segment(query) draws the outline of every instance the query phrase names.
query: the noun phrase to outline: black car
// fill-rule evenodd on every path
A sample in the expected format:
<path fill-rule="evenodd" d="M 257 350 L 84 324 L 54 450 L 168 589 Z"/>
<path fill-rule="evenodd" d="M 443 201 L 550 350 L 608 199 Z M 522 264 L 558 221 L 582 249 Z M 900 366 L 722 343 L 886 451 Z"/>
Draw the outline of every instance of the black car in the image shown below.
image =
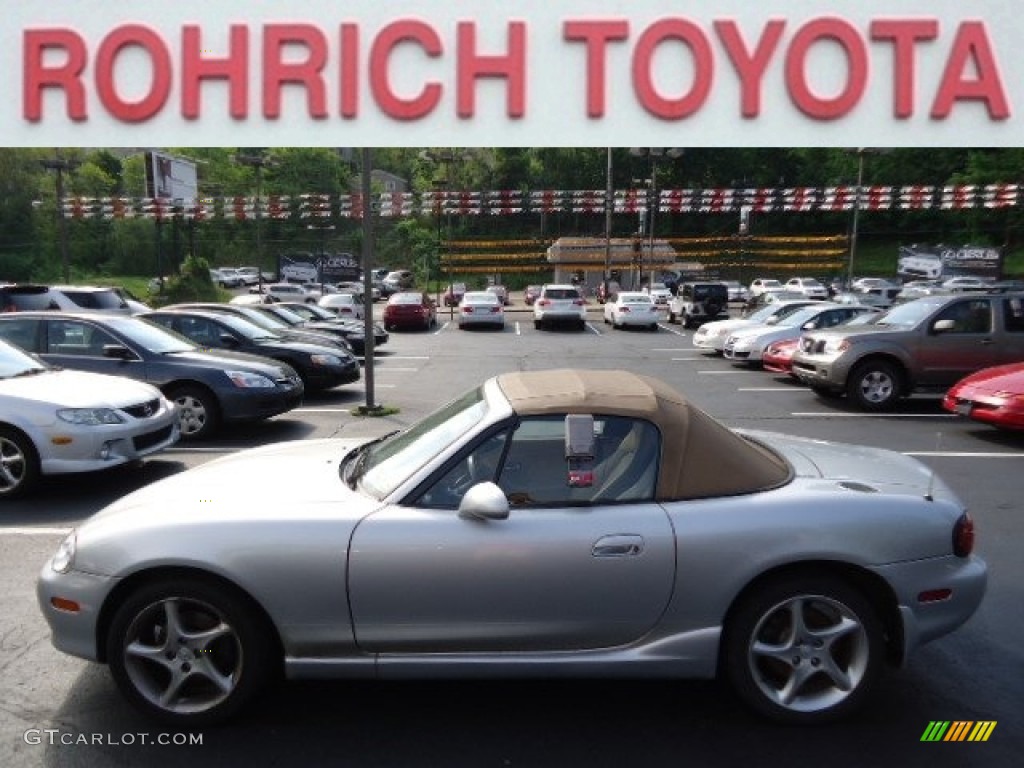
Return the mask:
<path fill-rule="evenodd" d="M 278 304 L 257 307 L 267 314 L 271 314 L 290 324 L 299 323 L 291 327 L 342 334 L 357 354 L 362 355 L 365 351 L 365 332 L 364 321 L 360 319 L 345 318 L 319 306 L 288 302 L 282 302 Z M 374 322 L 374 346 L 378 347 L 386 343 L 391 335 L 380 323 Z"/>
<path fill-rule="evenodd" d="M 276 315 L 260 311 L 264 305 L 256 305 L 208 302 L 182 303 L 165 306 L 162 310 L 188 310 L 215 311 L 240 317 L 286 339 L 339 347 L 351 354 L 354 350 L 352 345 L 345 339 L 344 335 L 336 332 L 327 332 L 296 326 L 286 322 Z"/>
<path fill-rule="evenodd" d="M 182 439 L 208 437 L 222 423 L 265 419 L 288 411 L 301 403 L 305 388 L 297 372 L 289 366 L 266 358 L 233 351 L 202 349 L 192 342 L 157 325 L 137 317 L 95 313 L 71 313 L 47 311 L 0 314 L 0 336 L 53 365 L 71 369 L 126 376 L 157 386 L 179 408 Z"/>
<path fill-rule="evenodd" d="M 360 365 L 353 355 L 336 347 L 283 338 L 242 318 L 216 311 L 175 309 L 143 313 L 142 317 L 184 336 L 205 348 L 238 351 L 271 358 L 288 364 L 299 374 L 307 392 L 325 390 L 360 380 Z"/>

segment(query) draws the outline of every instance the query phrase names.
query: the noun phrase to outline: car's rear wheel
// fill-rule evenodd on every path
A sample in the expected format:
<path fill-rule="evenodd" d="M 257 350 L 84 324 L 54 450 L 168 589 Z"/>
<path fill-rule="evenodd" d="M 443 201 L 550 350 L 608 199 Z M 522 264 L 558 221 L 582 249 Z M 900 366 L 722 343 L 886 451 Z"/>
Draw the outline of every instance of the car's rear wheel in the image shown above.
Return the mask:
<path fill-rule="evenodd" d="M 244 598 L 228 588 L 196 578 L 179 578 L 146 585 L 129 596 L 113 616 L 107 638 L 108 662 L 116 684 L 134 706 L 166 722 L 188 727 L 207 725 L 232 716 L 264 686 L 275 669 L 272 633 Z"/>
<path fill-rule="evenodd" d="M 890 409 L 900 397 L 902 385 L 902 375 L 896 366 L 884 360 L 868 360 L 856 366 L 850 375 L 847 386 L 848 397 L 864 410 L 880 411 Z"/>
<path fill-rule="evenodd" d="M 178 406 L 179 412 L 179 422 L 182 439 L 204 439 L 214 432 L 219 420 L 219 412 L 216 398 L 209 391 L 197 386 L 189 385 L 172 388 L 167 397 Z"/>
<path fill-rule="evenodd" d="M 675 313 L 669 310 L 667 321 L 671 324 L 677 324 L 677 317 Z"/>
<path fill-rule="evenodd" d="M 769 582 L 748 595 L 732 611 L 725 628 L 724 651 L 725 669 L 736 693 L 745 704 L 762 715 L 777 721 L 802 724 L 830 721 L 845 716 L 864 703 L 881 672 L 884 662 L 883 628 L 873 607 L 860 591 L 833 577 L 788 577 Z"/>
<path fill-rule="evenodd" d="M 0 427 L 0 498 L 12 498 L 25 494 L 38 482 L 40 474 L 40 465 L 37 452 L 31 440 L 18 430 Z"/>

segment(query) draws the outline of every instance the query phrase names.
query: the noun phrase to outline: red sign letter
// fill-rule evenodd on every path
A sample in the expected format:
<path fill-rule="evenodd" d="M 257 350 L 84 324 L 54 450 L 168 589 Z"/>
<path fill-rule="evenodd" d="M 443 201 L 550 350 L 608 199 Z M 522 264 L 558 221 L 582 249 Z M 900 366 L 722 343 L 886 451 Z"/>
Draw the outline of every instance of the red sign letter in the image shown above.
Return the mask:
<path fill-rule="evenodd" d="M 23 101 L 23 116 L 30 121 L 37 122 L 42 119 L 42 91 L 46 88 L 60 88 L 65 91 L 67 103 L 67 114 L 70 119 L 81 122 L 87 118 L 84 86 L 80 78 L 87 61 L 85 41 L 71 29 L 49 29 L 45 30 L 25 30 L 23 38 L 23 70 L 24 74 Z M 62 49 L 66 55 L 64 63 L 58 66 L 44 66 L 43 58 L 49 49 Z"/>
<path fill-rule="evenodd" d="M 170 93 L 172 74 L 172 60 L 167 46 L 155 31 L 140 25 L 125 25 L 114 30 L 102 41 L 97 53 L 96 64 L 96 88 L 101 102 L 111 115 L 126 122 L 143 122 L 155 116 L 165 105 Z M 126 48 L 132 46 L 142 48 L 151 60 L 153 71 L 149 92 L 140 100 L 133 102 L 123 100 L 117 92 L 114 75 L 116 57 Z"/>
<path fill-rule="evenodd" d="M 840 118 L 852 110 L 863 95 L 867 79 L 867 52 L 864 44 L 857 32 L 850 24 L 840 19 L 826 18 L 810 22 L 799 30 L 792 42 L 786 59 L 786 82 L 793 102 L 799 109 L 810 117 L 823 120 Z M 849 66 L 846 88 L 833 98 L 819 97 L 811 92 L 806 80 L 807 56 L 811 46 L 822 40 L 837 43 L 845 52 Z"/>
<path fill-rule="evenodd" d="M 570 41 L 582 41 L 586 45 L 587 51 L 586 71 L 587 113 L 588 117 L 596 118 L 603 117 L 605 113 L 606 83 L 606 54 L 608 41 L 627 40 L 629 31 L 628 21 L 567 21 L 563 28 L 563 38 Z"/>
<path fill-rule="evenodd" d="M 508 55 L 486 56 L 478 55 L 476 49 L 476 28 L 474 22 L 459 22 L 457 34 L 457 115 L 464 118 L 473 117 L 475 112 L 475 99 L 474 80 L 483 77 L 503 78 L 508 80 L 508 93 L 506 101 L 506 113 L 511 118 L 520 118 L 524 115 L 525 97 L 526 28 L 523 22 L 511 22 L 508 26 Z"/>
<path fill-rule="evenodd" d="M 914 46 L 919 41 L 934 40 L 938 34 L 938 23 L 933 20 L 883 20 L 872 22 L 870 29 L 871 39 L 876 40 L 889 40 L 893 41 L 894 75 L 894 101 L 893 106 L 894 116 L 898 118 L 910 118 L 913 114 L 914 104 L 915 71 Z"/>
<path fill-rule="evenodd" d="M 931 111 L 931 118 L 943 119 L 949 116 L 955 100 L 976 100 L 985 102 L 990 118 L 997 120 L 1005 120 L 1011 115 L 997 66 L 984 25 L 980 22 L 964 22 L 960 26 Z M 969 61 L 973 62 L 977 78 L 968 81 L 963 75 Z"/>
<path fill-rule="evenodd" d="M 761 83 L 769 61 L 777 48 L 785 27 L 785 21 L 778 20 L 768 22 L 753 54 L 748 50 L 734 21 L 716 21 L 714 26 L 740 79 L 741 91 L 741 113 L 744 118 L 755 118 L 760 114 L 761 102 Z"/>
<path fill-rule="evenodd" d="M 185 118 L 194 119 L 200 117 L 200 82 L 205 79 L 225 79 L 229 81 L 229 110 L 232 117 L 238 119 L 246 119 L 248 111 L 248 66 L 249 40 L 247 27 L 233 24 L 230 29 L 229 52 L 227 58 L 203 57 L 201 47 L 201 29 L 195 25 L 187 25 L 183 28 L 182 59 L 182 113 Z"/>
<path fill-rule="evenodd" d="M 400 120 L 412 120 L 422 118 L 435 109 L 440 99 L 442 90 L 440 84 L 433 82 L 427 83 L 418 96 L 411 99 L 402 99 L 392 90 L 388 75 L 389 60 L 392 50 L 403 42 L 417 42 L 427 55 L 433 58 L 440 56 L 443 51 L 440 39 L 432 27 L 422 22 L 410 20 L 401 20 L 384 27 L 375 39 L 371 48 L 369 68 L 371 92 L 385 114 Z"/>
<path fill-rule="evenodd" d="M 286 83 L 302 84 L 307 90 L 307 108 L 310 116 L 317 119 L 327 118 L 326 99 L 326 87 L 321 75 L 327 59 L 327 43 L 319 28 L 306 24 L 289 24 L 277 25 L 271 24 L 264 29 L 263 46 L 263 115 L 268 118 L 280 117 L 282 85 Z M 284 51 L 291 46 L 302 46 L 309 52 L 304 61 L 284 62 Z"/>
<path fill-rule="evenodd" d="M 632 72 L 634 87 L 641 105 L 649 112 L 657 117 L 667 119 L 677 119 L 689 116 L 701 108 L 711 90 L 713 77 L 713 60 L 710 45 L 702 30 L 696 24 L 680 19 L 670 19 L 654 23 L 641 35 L 634 53 Z M 651 70 L 655 52 L 658 46 L 666 40 L 677 40 L 689 47 L 693 57 L 695 73 L 693 85 L 688 93 L 674 99 L 663 98 L 655 89 Z"/>

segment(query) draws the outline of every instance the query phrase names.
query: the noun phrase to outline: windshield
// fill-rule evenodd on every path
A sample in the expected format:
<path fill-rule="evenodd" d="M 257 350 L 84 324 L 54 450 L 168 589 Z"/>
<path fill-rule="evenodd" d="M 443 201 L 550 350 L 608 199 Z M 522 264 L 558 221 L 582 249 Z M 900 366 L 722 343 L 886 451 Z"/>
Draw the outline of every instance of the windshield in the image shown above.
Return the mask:
<path fill-rule="evenodd" d="M 276 334 L 268 333 L 267 329 L 261 327 L 251 322 L 247 319 L 225 313 L 217 318 L 219 321 L 241 335 L 250 340 L 269 339 L 277 338 Z"/>
<path fill-rule="evenodd" d="M 293 325 L 300 325 L 305 322 L 305 318 L 288 308 L 277 306 L 270 306 L 263 310 L 266 314 L 275 316 L 275 319 L 279 319 L 284 322 Z"/>
<path fill-rule="evenodd" d="M 894 307 L 883 315 L 875 324 L 881 326 L 894 326 L 910 328 L 916 326 L 924 320 L 942 304 L 947 300 L 943 297 L 933 299 L 922 298 Z"/>
<path fill-rule="evenodd" d="M 0 378 L 9 378 L 37 373 L 49 370 L 49 367 L 6 341 L 0 339 Z"/>
<path fill-rule="evenodd" d="M 137 345 L 155 354 L 162 354 L 191 351 L 197 348 L 195 344 L 183 337 L 159 325 L 143 319 L 131 317 L 111 317 L 104 321 L 112 328 Z"/>
<path fill-rule="evenodd" d="M 800 326 L 809 321 L 814 319 L 821 311 L 820 306 L 813 306 L 811 307 L 804 307 L 790 314 L 780 317 L 778 324 L 780 326 L 789 326 L 791 327 Z"/>
<path fill-rule="evenodd" d="M 361 466 L 347 478 L 354 484 L 358 482 L 363 490 L 380 499 L 392 492 L 411 475 L 469 431 L 483 419 L 487 411 L 482 388 L 477 388 L 431 414 L 408 429 L 380 443 L 371 444 L 363 455 L 358 457 Z"/>

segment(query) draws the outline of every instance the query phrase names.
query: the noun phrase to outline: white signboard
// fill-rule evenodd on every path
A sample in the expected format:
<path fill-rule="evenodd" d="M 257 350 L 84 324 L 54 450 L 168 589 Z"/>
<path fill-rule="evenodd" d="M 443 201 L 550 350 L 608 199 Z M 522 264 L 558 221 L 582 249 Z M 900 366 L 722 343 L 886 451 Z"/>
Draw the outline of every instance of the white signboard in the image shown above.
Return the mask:
<path fill-rule="evenodd" d="M 727 0 L 716 2 L 645 0 L 564 0 L 559 2 L 472 0 L 379 2 L 318 0 L 290 5 L 231 0 L 200 4 L 94 0 L 59 3 L 26 0 L 8 5 L 0 32 L 0 85 L 9 102 L 0 115 L 0 142 L 10 146 L 302 146 L 634 146 L 1018 146 L 1023 144 L 1024 14 L 1006 0 L 908 0 L 897 4 L 848 0 L 814 2 Z"/>

